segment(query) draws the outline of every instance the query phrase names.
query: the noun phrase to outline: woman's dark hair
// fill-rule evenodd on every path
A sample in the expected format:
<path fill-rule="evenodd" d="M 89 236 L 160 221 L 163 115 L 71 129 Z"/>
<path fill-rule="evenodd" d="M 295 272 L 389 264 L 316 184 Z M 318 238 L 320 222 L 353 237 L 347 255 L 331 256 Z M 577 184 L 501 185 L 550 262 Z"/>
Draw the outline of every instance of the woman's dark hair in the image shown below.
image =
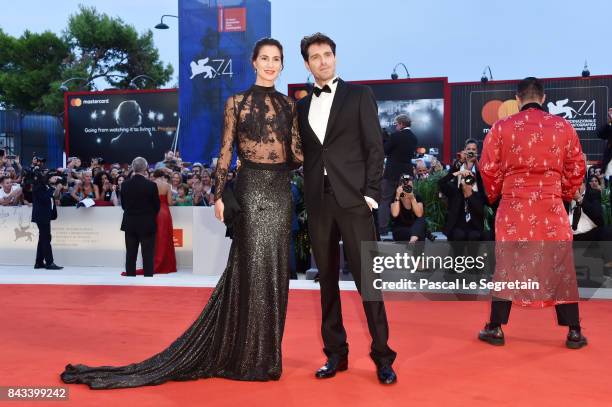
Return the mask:
<path fill-rule="evenodd" d="M 309 57 L 308 52 L 309 47 L 314 44 L 325 44 L 329 45 L 335 57 L 336 53 L 336 45 L 334 41 L 329 37 L 319 32 L 318 32 L 309 36 L 305 36 L 301 41 L 300 46 L 301 55 L 303 56 L 304 61 L 308 61 Z"/>
<path fill-rule="evenodd" d="M 102 178 L 105 174 L 107 178 L 110 182 L 110 178 L 109 174 L 103 171 L 101 171 L 97 173 L 93 179 L 93 184 L 97 185 L 101 190 L 103 186 L 103 183 Z"/>
<path fill-rule="evenodd" d="M 265 46 L 274 46 L 278 48 L 280 52 L 281 63 L 284 67 L 284 59 L 283 48 L 281 44 L 278 40 L 271 38 L 262 38 L 255 43 L 252 53 L 252 61 L 255 61 L 258 57 L 261 51 L 261 48 Z"/>
<path fill-rule="evenodd" d="M 167 172 L 162 169 L 157 169 L 153 172 L 153 176 L 156 178 L 166 177 L 167 179 Z"/>

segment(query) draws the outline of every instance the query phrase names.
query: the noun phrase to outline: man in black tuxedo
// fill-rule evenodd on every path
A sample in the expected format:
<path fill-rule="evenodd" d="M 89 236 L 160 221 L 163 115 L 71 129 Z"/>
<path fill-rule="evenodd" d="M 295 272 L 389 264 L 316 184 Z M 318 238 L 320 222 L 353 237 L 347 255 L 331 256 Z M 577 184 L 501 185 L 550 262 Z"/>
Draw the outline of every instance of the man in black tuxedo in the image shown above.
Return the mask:
<path fill-rule="evenodd" d="M 403 174 L 408 174 L 413 176 L 413 166 L 412 161 L 417 145 L 417 139 L 415 135 L 411 130 L 411 120 L 406 114 L 400 114 L 395 119 L 395 124 L 396 132 L 392 134 L 384 143 L 384 152 L 387 159 L 381 185 L 381 203 L 378 212 L 378 219 L 380 234 L 387 234 L 389 230 L 390 206 L 394 198 L 399 178 Z"/>
<path fill-rule="evenodd" d="M 148 163 L 143 157 L 136 157 L 131 164 L 134 174 L 130 179 L 123 182 L 121 189 L 121 205 L 124 211 L 121 230 L 125 232 L 126 256 L 126 276 L 136 276 L 136 263 L 139 244 L 141 247 L 144 273 L 145 277 L 152 277 L 154 268 L 154 255 L 156 232 L 156 218 L 160 208 L 160 202 L 158 190 L 156 184 L 147 178 Z"/>
<path fill-rule="evenodd" d="M 360 294 L 363 287 L 371 289 L 373 276 L 369 273 L 361 274 L 360 242 L 376 240 L 375 228 L 371 211 L 380 199 L 379 187 L 383 169 L 384 156 L 381 130 L 377 115 L 377 105 L 371 90 L 367 87 L 349 84 L 337 78 L 335 71 L 335 43 L 328 36 L 318 33 L 301 40 L 301 51 L 306 67 L 313 75 L 316 83 L 312 92 L 298 102 L 298 115 L 304 155 L 304 187 L 305 201 L 309 216 L 309 229 L 313 251 L 319 271 L 322 313 L 322 334 L 327 363 L 315 373 L 317 378 L 329 378 L 348 367 L 348 344 L 342 320 L 339 286 L 339 242 L 341 237 L 350 270 Z M 391 366 L 397 354 L 388 346 L 388 326 L 384 304 L 381 295 L 378 301 L 363 301 L 372 343 L 370 355 L 377 366 L 377 375 L 380 383 L 389 384 L 396 382 L 396 376 Z"/>
<path fill-rule="evenodd" d="M 31 221 L 37 224 L 39 232 L 36 258 L 34 268 L 36 269 L 45 268 L 51 270 L 59 270 L 64 268 L 57 265 L 54 262 L 51 244 L 52 237 L 51 232 L 51 221 L 57 219 L 57 208 L 54 199 L 54 195 L 55 189 L 48 184 L 50 183 L 55 184 L 59 176 L 53 176 L 48 179 L 41 168 L 37 167 L 33 171 L 32 202 L 32 216 Z"/>

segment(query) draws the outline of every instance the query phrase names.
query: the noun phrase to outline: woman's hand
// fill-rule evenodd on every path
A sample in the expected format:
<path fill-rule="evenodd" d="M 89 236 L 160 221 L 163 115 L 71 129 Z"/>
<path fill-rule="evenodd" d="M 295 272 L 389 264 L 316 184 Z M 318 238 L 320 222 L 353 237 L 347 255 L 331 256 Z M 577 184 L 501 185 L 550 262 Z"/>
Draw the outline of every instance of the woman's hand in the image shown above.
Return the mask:
<path fill-rule="evenodd" d="M 215 201 L 215 217 L 222 222 L 224 221 L 223 212 L 224 214 L 224 204 L 221 198 L 219 198 L 219 199 Z"/>
<path fill-rule="evenodd" d="M 396 199 L 399 199 L 400 198 L 402 193 L 403 193 L 403 189 L 402 186 L 399 186 L 396 190 Z"/>

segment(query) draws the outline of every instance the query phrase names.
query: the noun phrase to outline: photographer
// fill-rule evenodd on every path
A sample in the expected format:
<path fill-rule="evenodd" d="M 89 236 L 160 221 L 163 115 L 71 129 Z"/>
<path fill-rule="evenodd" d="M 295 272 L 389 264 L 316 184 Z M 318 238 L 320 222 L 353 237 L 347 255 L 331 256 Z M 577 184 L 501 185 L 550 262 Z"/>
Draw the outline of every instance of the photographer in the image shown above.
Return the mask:
<path fill-rule="evenodd" d="M 453 165 L 449 173 L 438 181 L 439 190 L 448 198 L 448 210 L 447 221 L 443 231 L 449 241 L 478 241 L 485 240 L 484 226 L 485 206 L 486 200 L 484 192 L 484 188 L 480 174 L 477 168 L 477 160 L 478 154 L 476 140 L 468 139 L 465 144 L 465 149 L 458 154 L 458 158 Z"/>
<path fill-rule="evenodd" d="M 51 221 L 57 219 L 57 210 L 54 198 L 55 188 L 50 185 L 57 185 L 61 177 L 49 172 L 45 172 L 42 168 L 43 160 L 35 156 L 37 165 L 33 166 L 28 175 L 28 180 L 32 185 L 32 222 L 37 224 L 39 232 L 38 242 L 35 265 L 35 269 L 45 268 L 51 270 L 59 270 L 63 268 L 54 263 L 51 245 Z"/>
<path fill-rule="evenodd" d="M 589 185 L 583 184 L 575 194 L 573 199 L 569 205 L 569 220 L 572 227 L 573 240 L 590 242 L 595 241 L 612 241 L 612 227 L 605 225 L 603 210 L 601 199 L 602 187 L 597 176 L 594 175 L 589 178 Z M 610 250 L 606 250 L 608 246 L 600 246 L 602 249 L 602 257 L 604 260 L 605 273 L 609 275 L 612 268 L 612 254 Z"/>
<path fill-rule="evenodd" d="M 424 214 L 423 202 L 420 196 L 414 193 L 413 184 L 413 177 L 408 174 L 403 174 L 400 178 L 399 184 L 396 190 L 395 198 L 390 206 L 390 210 L 392 219 L 392 225 L 391 229 L 394 241 L 408 241 L 411 243 L 418 241 L 424 241 L 426 232 L 426 224 Z"/>

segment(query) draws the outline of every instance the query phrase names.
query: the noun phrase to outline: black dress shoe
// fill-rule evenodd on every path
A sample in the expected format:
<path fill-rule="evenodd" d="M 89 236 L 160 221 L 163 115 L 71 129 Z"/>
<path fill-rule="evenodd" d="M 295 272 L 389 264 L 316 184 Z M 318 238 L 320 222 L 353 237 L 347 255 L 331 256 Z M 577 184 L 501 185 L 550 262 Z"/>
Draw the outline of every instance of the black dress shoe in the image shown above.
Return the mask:
<path fill-rule="evenodd" d="M 572 349 L 579 349 L 587 345 L 587 339 L 580 331 L 571 329 L 568 334 L 566 341 L 566 347 Z"/>
<path fill-rule="evenodd" d="M 396 374 L 391 366 L 383 366 L 377 369 L 377 376 L 380 383 L 383 384 L 387 385 L 391 384 L 396 383 L 397 379 L 397 375 Z"/>
<path fill-rule="evenodd" d="M 338 360 L 332 359 L 328 359 L 324 366 L 323 366 L 316 371 L 315 376 L 320 379 L 331 378 L 335 376 L 337 372 L 342 371 L 346 371 L 348 368 L 348 359 L 343 359 Z"/>
<path fill-rule="evenodd" d="M 486 324 L 483 330 L 480 331 L 478 337 L 480 340 L 496 346 L 504 346 L 505 342 L 504 334 L 500 326 L 495 327 L 491 327 L 490 324 Z"/>
<path fill-rule="evenodd" d="M 34 265 L 34 269 L 39 269 L 44 268 L 47 266 L 43 263 L 37 263 Z"/>
<path fill-rule="evenodd" d="M 64 267 L 56 265 L 55 263 L 47 264 L 45 268 L 49 270 L 60 270 L 64 268 Z"/>

